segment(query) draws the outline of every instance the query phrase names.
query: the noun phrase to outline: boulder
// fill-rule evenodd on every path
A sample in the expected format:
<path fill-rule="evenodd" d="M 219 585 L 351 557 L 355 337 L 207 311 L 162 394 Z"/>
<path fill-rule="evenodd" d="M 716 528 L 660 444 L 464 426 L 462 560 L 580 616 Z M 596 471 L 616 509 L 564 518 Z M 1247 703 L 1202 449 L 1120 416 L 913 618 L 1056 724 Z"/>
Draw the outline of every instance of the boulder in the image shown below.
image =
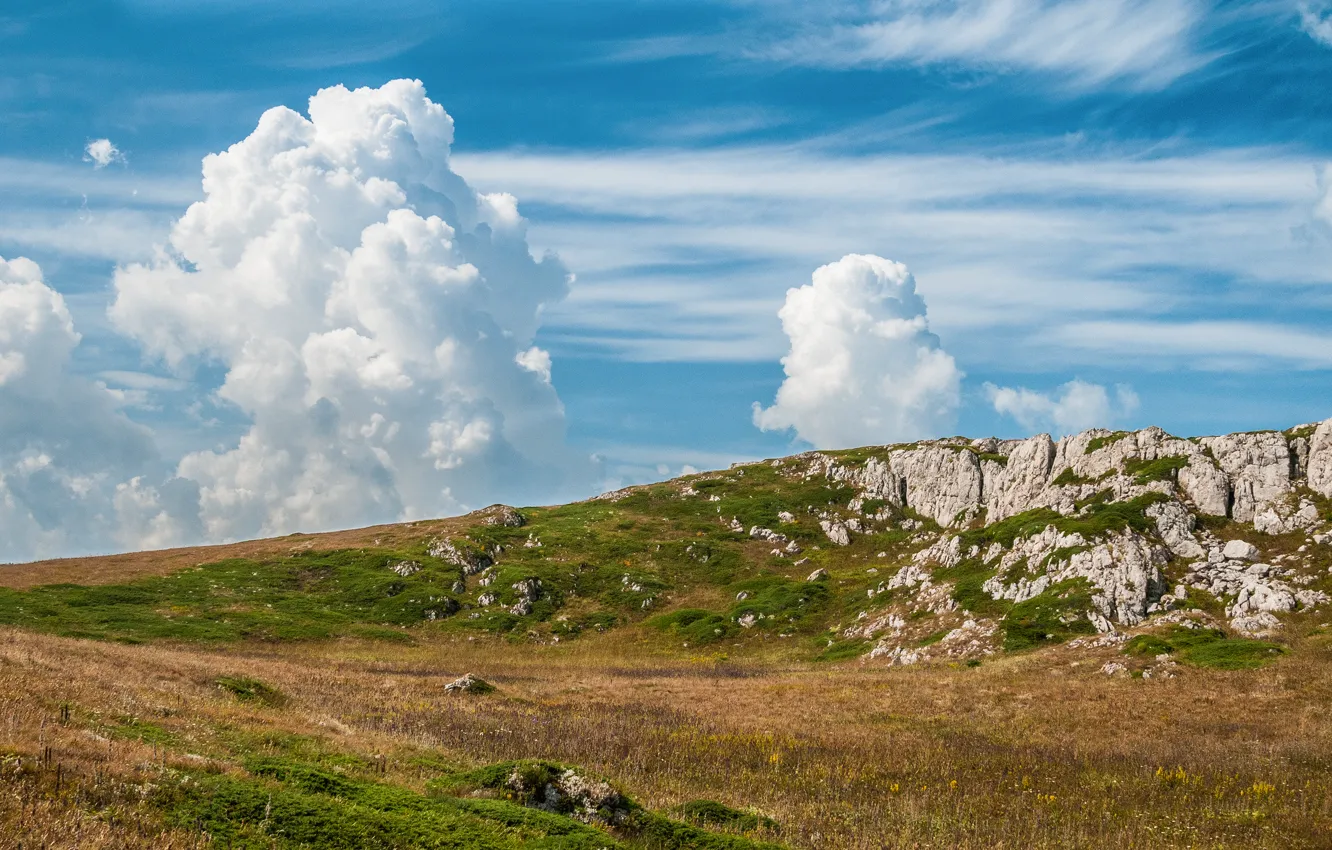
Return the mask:
<path fill-rule="evenodd" d="M 840 521 L 824 520 L 820 522 L 821 528 L 830 541 L 839 546 L 846 546 L 851 544 L 850 533 L 846 525 Z"/>
<path fill-rule="evenodd" d="M 1221 553 L 1227 560 L 1242 561 L 1255 561 L 1259 555 L 1259 551 L 1257 547 L 1245 540 L 1229 540 L 1225 545 Z"/>
<path fill-rule="evenodd" d="M 469 694 L 487 694 L 495 691 L 496 687 L 470 672 L 444 686 L 446 692 L 457 692 Z"/>

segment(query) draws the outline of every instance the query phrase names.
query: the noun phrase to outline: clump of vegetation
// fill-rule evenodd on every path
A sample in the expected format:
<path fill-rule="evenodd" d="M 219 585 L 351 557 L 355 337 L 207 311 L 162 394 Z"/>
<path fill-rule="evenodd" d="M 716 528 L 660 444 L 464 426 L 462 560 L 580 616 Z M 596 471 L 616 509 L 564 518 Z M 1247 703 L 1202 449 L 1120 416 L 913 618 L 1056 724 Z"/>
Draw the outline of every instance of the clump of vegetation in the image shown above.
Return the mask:
<path fill-rule="evenodd" d="M 1163 654 L 1170 654 L 1183 663 L 1222 670 L 1241 670 L 1262 667 L 1284 654 L 1286 650 L 1280 645 L 1266 641 L 1229 637 L 1221 629 L 1191 628 L 1175 625 L 1163 633 L 1138 635 L 1126 643 L 1124 650 L 1126 654 L 1144 657 L 1153 657 Z"/>
<path fill-rule="evenodd" d="M 220 677 L 215 680 L 215 684 L 221 689 L 242 701 L 249 702 L 270 706 L 280 706 L 286 702 L 285 696 L 277 689 L 257 679 L 246 677 Z"/>
<path fill-rule="evenodd" d="M 1170 456 L 1150 461 L 1139 459 L 1128 459 L 1125 463 L 1125 473 L 1135 477 L 1135 483 L 1143 485 L 1156 481 L 1175 481 L 1179 471 L 1187 467 L 1189 463 L 1189 458 L 1182 456 Z"/>
<path fill-rule="evenodd" d="M 1110 502 L 1097 497 L 1082 504 L 1082 513 L 1065 516 L 1049 508 L 1039 508 L 1020 513 L 982 528 L 965 531 L 960 536 L 961 549 L 967 550 L 974 546 L 984 549 L 996 542 L 1010 548 L 1017 539 L 1033 537 L 1052 525 L 1058 531 L 1070 534 L 1079 534 L 1088 539 L 1127 529 L 1145 533 L 1155 526 L 1145 511 L 1152 505 L 1169 499 L 1164 494 L 1152 492 L 1124 502 Z"/>
<path fill-rule="evenodd" d="M 697 646 L 720 641 L 737 633 L 740 629 L 731 621 L 718 613 L 689 607 L 650 619 L 649 624 L 663 631 L 667 631 L 691 646 Z"/>
<path fill-rule="evenodd" d="M 1115 431 L 1107 435 L 1098 436 L 1090 439 L 1084 451 L 1085 454 L 1090 454 L 1112 444 L 1131 436 L 1131 432 L 1123 431 Z"/>
<path fill-rule="evenodd" d="M 1053 480 L 1053 485 L 1058 486 L 1075 486 L 1093 482 L 1092 481 L 1077 474 L 1072 467 L 1067 467 L 1058 474 Z"/>
<path fill-rule="evenodd" d="M 814 660 L 820 662 L 834 662 L 848 660 L 860 657 L 871 647 L 871 641 L 857 638 L 837 641 L 824 642 L 822 650 L 815 656 Z"/>
<path fill-rule="evenodd" d="M 746 833 L 761 829 L 775 833 L 779 828 L 778 822 L 762 814 L 738 810 L 712 800 L 694 800 L 680 806 L 679 811 L 685 820 L 704 827 L 725 829 L 730 831 Z"/>
<path fill-rule="evenodd" d="M 1012 651 L 1027 649 L 1049 642 L 1061 642 L 1075 635 L 1095 634 L 1095 628 L 1085 613 L 1092 607 L 1092 586 L 1084 579 L 1078 578 L 1056 583 L 1038 596 L 1012 606 L 1000 624 L 1004 633 L 1004 649 Z"/>

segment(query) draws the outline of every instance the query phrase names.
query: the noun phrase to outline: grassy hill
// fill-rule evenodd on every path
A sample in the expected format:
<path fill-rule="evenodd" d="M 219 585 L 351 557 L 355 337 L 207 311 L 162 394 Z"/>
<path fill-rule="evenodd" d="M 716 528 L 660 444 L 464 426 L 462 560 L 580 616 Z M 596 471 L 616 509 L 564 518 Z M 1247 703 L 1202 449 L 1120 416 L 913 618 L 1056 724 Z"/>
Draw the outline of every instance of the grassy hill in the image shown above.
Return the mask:
<path fill-rule="evenodd" d="M 1332 632 L 1314 606 L 1282 614 L 1280 630 L 1255 638 L 1230 627 L 1224 599 L 1198 592 L 1140 622 L 1098 632 L 1094 582 L 1081 578 L 1051 581 L 1016 599 L 994 594 L 995 583 L 1048 575 L 1082 551 L 1130 539 L 1161 548 L 1153 506 L 1176 497 L 1170 486 L 1120 499 L 1093 489 L 1067 514 L 1041 505 L 992 523 L 977 514 L 946 526 L 829 473 L 827 462 L 854 470 L 894 450 L 888 446 L 744 465 L 556 507 L 489 509 L 461 518 L 239 544 L 0 567 L 0 769 L 13 793 L 0 800 L 0 846 L 93 847 L 1102 847 L 1106 846 L 1319 847 L 1332 844 Z M 1286 566 L 1286 580 L 1312 595 L 1329 589 L 1332 550 L 1295 531 L 1263 538 L 1264 556 Z M 1086 543 L 1007 565 L 986 553 L 1012 552 L 1039 536 L 1077 535 Z M 1173 482 L 1182 463 L 1123 467 L 1126 480 Z M 1208 539 L 1253 538 L 1252 528 L 1220 517 L 1199 526 Z M 465 671 L 497 686 L 488 694 L 446 690 Z M 1167 588 L 1184 582 L 1189 565 L 1177 557 L 1161 567 Z"/>

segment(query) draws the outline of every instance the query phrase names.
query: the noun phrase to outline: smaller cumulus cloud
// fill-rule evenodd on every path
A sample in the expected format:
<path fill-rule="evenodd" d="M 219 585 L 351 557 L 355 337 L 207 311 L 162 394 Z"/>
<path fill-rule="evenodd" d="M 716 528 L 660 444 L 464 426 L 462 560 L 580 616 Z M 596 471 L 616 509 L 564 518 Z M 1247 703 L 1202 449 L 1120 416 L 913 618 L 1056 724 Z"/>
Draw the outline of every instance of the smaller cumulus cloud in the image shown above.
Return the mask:
<path fill-rule="evenodd" d="M 95 169 L 104 168 L 114 163 L 123 163 L 127 161 L 124 153 L 107 138 L 102 138 L 91 141 L 86 145 L 84 160 L 92 163 Z"/>
<path fill-rule="evenodd" d="M 1332 47 L 1332 3 L 1327 0 L 1320 0 L 1320 2 L 1309 2 L 1301 3 L 1299 7 L 1301 29 L 1314 40 L 1325 46 Z"/>
<path fill-rule="evenodd" d="M 1077 432 L 1095 427 L 1106 427 L 1128 417 L 1139 408 L 1139 398 L 1129 386 L 1121 384 L 1113 387 L 1113 394 L 1103 385 L 1074 380 L 1061 386 L 1056 392 L 1047 394 L 1024 388 L 1000 387 L 988 382 L 984 386 L 984 391 L 997 413 L 1013 418 L 1028 431 L 1049 431 L 1058 436 Z"/>
<path fill-rule="evenodd" d="M 925 303 L 916 290 L 915 280 L 905 265 L 871 255 L 849 255 L 814 272 L 811 284 L 789 290 L 779 316 L 792 348 L 783 361 L 786 377 L 771 408 L 754 404 L 754 424 L 763 430 L 793 429 L 799 437 L 821 448 L 888 443 L 937 435 L 954 424 L 962 373 L 928 328 Z"/>

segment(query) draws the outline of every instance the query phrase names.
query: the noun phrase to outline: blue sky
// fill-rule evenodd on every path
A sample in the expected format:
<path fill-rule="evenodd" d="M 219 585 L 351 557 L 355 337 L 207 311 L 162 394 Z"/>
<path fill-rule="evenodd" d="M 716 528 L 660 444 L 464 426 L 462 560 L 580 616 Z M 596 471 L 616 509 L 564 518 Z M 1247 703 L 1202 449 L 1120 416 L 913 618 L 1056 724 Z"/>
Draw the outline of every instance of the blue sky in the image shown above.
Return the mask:
<path fill-rule="evenodd" d="M 123 394 L 123 416 L 150 429 L 161 476 L 187 453 L 234 447 L 254 417 L 216 394 L 228 367 L 207 356 L 174 368 L 108 318 L 116 267 L 149 259 L 189 204 L 201 198 L 199 160 L 249 136 L 265 109 L 283 104 L 300 112 L 317 89 L 416 78 L 456 122 L 451 167 L 479 191 L 516 195 L 533 252 L 555 251 L 576 278 L 565 298 L 546 305 L 534 343 L 549 353 L 572 448 L 604 459 L 602 482 L 634 481 L 802 448 L 801 430 L 758 430 L 752 404 L 773 405 L 791 343 L 778 316 L 788 289 L 809 284 L 814 269 L 849 254 L 879 254 L 909 267 L 938 346 L 955 360 L 958 398 L 945 423 L 960 434 L 1016 436 L 1066 425 L 1161 426 L 1183 435 L 1286 426 L 1332 416 L 1332 209 L 1323 170 L 1332 158 L 1332 8 L 1297 2 L 926 0 L 586 2 L 86 2 L 6 3 L 0 31 L 0 258 L 30 257 L 66 302 L 81 339 L 68 368 Z M 1058 406 L 1070 380 L 1106 388 L 1102 403 L 1079 416 Z M 123 156 L 99 169 L 85 151 L 93 140 L 109 139 Z M 998 388 L 1028 389 L 1025 406 L 1000 410 Z"/>

